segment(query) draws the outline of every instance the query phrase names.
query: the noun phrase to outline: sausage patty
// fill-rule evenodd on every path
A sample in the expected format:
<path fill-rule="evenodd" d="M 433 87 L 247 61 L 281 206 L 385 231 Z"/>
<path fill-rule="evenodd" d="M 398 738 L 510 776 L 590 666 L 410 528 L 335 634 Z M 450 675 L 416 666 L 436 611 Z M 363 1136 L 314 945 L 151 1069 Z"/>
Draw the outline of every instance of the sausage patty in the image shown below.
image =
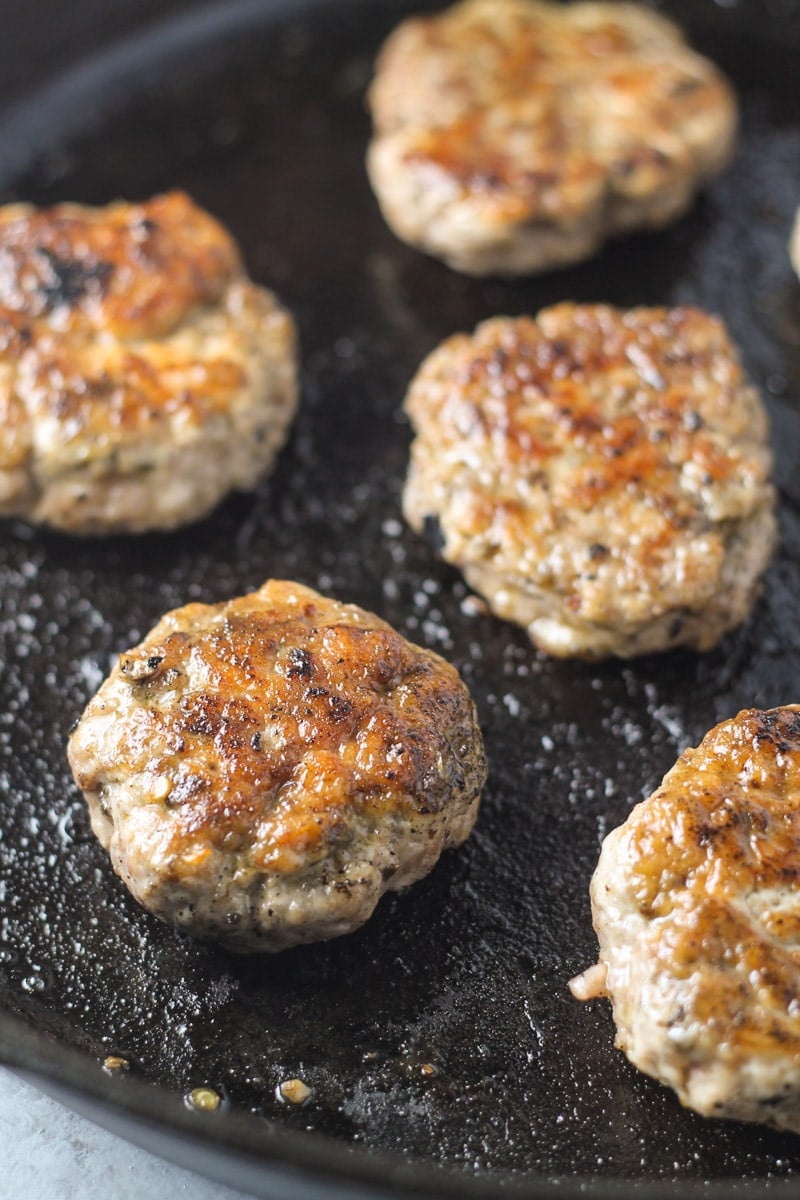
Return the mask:
<path fill-rule="evenodd" d="M 626 822 L 606 838 L 591 888 L 593 917 L 600 944 L 599 964 L 571 983 L 579 999 L 607 993 L 613 1004 L 618 1044 L 636 1066 L 675 1089 L 681 1101 L 704 1115 L 758 1121 L 800 1133 L 800 706 L 788 706 L 767 711 L 750 709 L 710 730 L 698 748 L 684 752 L 654 795 L 636 807 Z"/>
<path fill-rule="evenodd" d="M 473 702 L 455 669 L 434 653 L 408 643 L 385 622 L 359 608 L 328 599 L 297 583 L 270 581 L 256 593 L 213 606 L 191 604 L 167 614 L 138 646 L 122 655 L 69 739 L 69 758 L 76 781 L 87 797 L 94 830 L 133 895 L 155 914 L 200 937 L 217 939 L 233 951 L 269 951 L 347 933 L 366 921 L 384 890 L 400 890 L 429 872 L 445 848 L 460 845 L 472 830 L 487 769 Z"/>
<path fill-rule="evenodd" d="M 416 433 L 404 498 L 405 516 L 416 530 L 434 529 L 446 560 L 456 564 L 499 615 L 522 624 L 538 647 L 556 656 L 629 656 L 685 645 L 707 650 L 746 616 L 775 543 L 774 491 L 768 479 L 771 461 L 765 412 L 720 321 L 693 309 L 636 309 L 625 312 L 606 307 L 564 304 L 541 312 L 537 318 L 496 318 L 444 342 L 423 364 L 410 387 L 405 405 Z"/>
<path fill-rule="evenodd" d="M 690 205 L 697 190 L 725 166 L 733 151 L 737 118 L 734 94 L 718 69 L 689 48 L 675 25 L 642 5 L 621 3 L 542 3 L 535 0 L 465 0 L 441 14 L 406 21 L 391 35 L 381 52 L 370 96 L 375 135 L 368 154 L 368 171 L 388 223 L 400 237 L 468 273 L 529 273 L 578 261 L 595 253 L 607 237 L 642 227 L 660 227 L 680 216 Z"/>
<path fill-rule="evenodd" d="M 116 203 L 98 210 L 69 204 L 39 211 L 23 204 L 0 208 L 0 515 L 21 517 L 79 535 L 168 529 L 205 515 L 230 489 L 250 489 L 272 466 L 296 407 L 295 327 L 272 294 L 246 278 L 236 244 L 222 226 L 183 194 L 176 191 L 141 204 Z"/>

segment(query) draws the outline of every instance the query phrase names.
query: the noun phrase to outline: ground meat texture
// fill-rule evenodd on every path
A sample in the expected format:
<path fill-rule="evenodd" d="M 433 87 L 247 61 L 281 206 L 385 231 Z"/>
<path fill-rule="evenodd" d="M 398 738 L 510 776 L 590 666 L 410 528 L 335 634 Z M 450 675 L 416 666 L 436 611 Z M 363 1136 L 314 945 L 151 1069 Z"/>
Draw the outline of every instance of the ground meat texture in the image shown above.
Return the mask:
<path fill-rule="evenodd" d="M 445 848 L 461 844 L 472 830 L 487 769 L 473 702 L 455 669 L 434 653 L 408 643 L 385 622 L 359 608 L 328 599 L 297 583 L 270 581 L 257 592 L 216 606 L 192 604 L 167 614 L 139 646 L 123 654 L 73 732 L 68 753 L 76 782 L 86 795 L 94 830 L 132 894 L 156 915 L 199 937 L 215 939 L 236 952 L 270 951 L 351 932 L 369 917 L 384 890 L 400 890 L 429 872 Z"/>
<path fill-rule="evenodd" d="M 232 489 L 251 489 L 272 466 L 297 404 L 295 328 L 270 291 L 247 280 L 235 242 L 220 224 L 179 191 L 138 204 L 118 202 L 101 209 L 66 204 L 39 212 L 26 204 L 0 208 L 0 513 L 78 534 L 99 534 L 172 528 L 205 515 Z"/>
<path fill-rule="evenodd" d="M 747 615 L 777 536 L 766 415 L 721 322 L 694 309 L 618 309 L 564 304 L 531 317 L 490 319 L 473 334 L 452 336 L 427 358 L 410 386 L 405 406 L 416 432 L 403 502 L 407 520 L 420 532 L 434 531 L 442 556 L 457 566 L 500 616 L 522 624 L 535 644 L 552 655 L 592 658 L 626 657 L 682 645 L 707 650 Z"/>
<path fill-rule="evenodd" d="M 788 706 L 767 711 L 750 709 L 710 730 L 698 748 L 685 751 L 651 798 L 636 806 L 627 821 L 606 838 L 591 887 L 593 917 L 600 945 L 599 963 L 570 985 L 581 1000 L 606 993 L 612 1001 L 619 1045 L 636 1066 L 675 1089 L 682 1103 L 705 1115 L 761 1122 L 800 1133 L 800 706 Z"/>
<path fill-rule="evenodd" d="M 737 115 L 732 88 L 712 64 L 691 50 L 674 24 L 640 4 L 576 3 L 565 5 L 524 0 L 466 0 L 440 14 L 406 21 L 391 35 L 380 54 L 370 95 L 375 130 L 368 157 L 369 174 L 389 226 L 403 239 L 467 273 L 530 273 L 578 261 L 595 253 L 608 236 L 665 225 L 687 211 L 698 189 L 726 165 L 734 149 Z"/>

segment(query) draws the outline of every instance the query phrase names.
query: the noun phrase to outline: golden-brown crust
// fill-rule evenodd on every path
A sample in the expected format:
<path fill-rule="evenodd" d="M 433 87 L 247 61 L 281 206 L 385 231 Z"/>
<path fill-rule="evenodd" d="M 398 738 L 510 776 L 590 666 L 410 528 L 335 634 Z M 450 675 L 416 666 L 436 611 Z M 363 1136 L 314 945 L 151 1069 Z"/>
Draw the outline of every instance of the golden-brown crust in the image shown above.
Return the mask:
<path fill-rule="evenodd" d="M 163 895 L 192 882 L 206 861 L 213 889 L 233 871 L 241 890 L 298 879 L 322 889 L 326 879 L 367 855 L 380 888 L 403 885 L 429 870 L 443 847 L 461 842 L 471 827 L 485 773 L 485 760 L 471 700 L 455 669 L 431 652 L 411 645 L 382 620 L 352 605 L 339 604 L 297 584 L 272 580 L 256 593 L 216 606 L 193 604 L 167 614 L 139 646 L 121 656 L 108 681 L 88 707 L 69 745 L 75 780 L 91 800 L 98 834 L 111 846 L 116 867 L 140 897 L 150 889 L 163 896 L 149 905 L 159 912 L 170 906 Z M 147 862 L 147 839 L 124 832 L 134 807 L 147 810 L 148 826 L 158 830 L 158 862 Z"/>
<path fill-rule="evenodd" d="M 769 711 L 749 709 L 709 731 L 698 748 L 685 751 L 656 793 L 629 820 L 625 843 L 631 897 L 645 920 L 662 920 L 672 933 L 657 944 L 657 967 L 685 982 L 700 968 L 706 977 L 693 991 L 693 1016 L 706 1027 L 710 1036 L 721 1036 L 742 1051 L 800 1054 L 800 1013 L 795 1002 L 800 971 L 800 903 L 784 909 L 780 900 L 800 888 L 800 707 L 790 706 Z M 759 894 L 775 902 L 761 908 Z"/>
<path fill-rule="evenodd" d="M 501 613 L 529 625 L 537 614 L 524 611 L 524 593 L 532 606 L 544 595 L 587 640 L 582 652 L 607 652 L 602 631 L 619 634 L 617 653 L 642 651 L 635 638 L 651 623 L 671 614 L 676 619 L 715 604 L 733 535 L 751 519 L 763 517 L 758 539 L 768 555 L 771 543 L 773 493 L 768 481 L 770 458 L 764 412 L 721 322 L 695 309 L 638 309 L 622 312 L 608 307 L 562 304 L 531 318 L 496 318 L 479 326 L 474 335 L 449 338 L 422 365 L 409 390 L 406 407 L 417 434 L 403 506 L 410 521 L 419 530 L 431 515 L 441 524 L 444 556 L 468 572 L 490 570 L 505 598 L 497 606 Z M 677 630 L 677 640 L 708 646 L 728 627 L 727 618 L 707 632 Z M 532 628 L 530 634 L 546 648 L 559 652 Z M 519 612 L 510 592 L 520 592 Z"/>
<path fill-rule="evenodd" d="M 41 212 L 20 204 L 0 209 L 0 465 L 0 511 L 79 533 L 167 528 L 203 515 L 232 487 L 250 488 L 271 464 L 296 405 L 295 328 L 272 294 L 247 280 L 235 242 L 222 226 L 181 192 L 173 192 L 139 204 L 119 202 L 97 209 L 65 204 Z"/>
<path fill-rule="evenodd" d="M 119 202 L 97 209 L 67 204 L 40 210 L 19 204 L 0 209 L 0 330 L 14 329 L 18 346 L 49 329 L 66 334 L 102 330 L 121 341 L 160 338 L 174 329 L 195 306 L 217 302 L 242 268 L 237 246 L 222 225 L 178 190 L 135 204 Z"/>
<path fill-rule="evenodd" d="M 369 162 L 371 175 L 389 223 L 403 237 L 468 272 L 531 271 L 578 259 L 594 251 L 607 235 L 636 226 L 658 226 L 681 214 L 698 186 L 719 171 L 731 154 L 737 113 L 732 91 L 718 70 L 687 47 L 675 25 L 639 5 L 606 3 L 553 4 L 526 0 L 466 0 L 437 15 L 411 19 L 396 30 L 381 51 L 370 96 L 376 135 Z"/>
<path fill-rule="evenodd" d="M 136 770 L 152 739 L 174 747 L 174 758 L 162 762 L 162 772 L 177 779 L 169 800 L 176 817 L 176 836 L 191 838 L 200 830 L 217 845 L 251 837 L 253 820 L 302 768 L 304 796 L 300 805 L 281 802 L 282 839 L 323 844 L 344 804 L 436 813 L 453 786 L 453 777 L 441 777 L 436 767 L 446 748 L 438 729 L 450 728 L 453 714 L 465 705 L 464 689 L 455 671 L 439 658 L 413 647 L 377 617 L 366 625 L 352 623 L 346 610 L 337 612 L 333 624 L 320 600 L 307 598 L 299 609 L 286 612 L 282 592 L 298 593 L 297 586 L 273 581 L 261 594 L 267 602 L 248 597 L 228 602 L 211 628 L 207 606 L 190 605 L 171 614 L 136 651 L 121 656 L 115 671 L 130 684 L 131 701 L 139 714 L 131 734 L 122 730 L 113 756 L 120 767 Z M 188 692 L 174 708 L 170 704 L 190 656 L 193 671 L 202 675 L 203 690 Z M 273 742 L 265 735 L 265 720 L 279 722 L 280 736 Z M 346 785 L 329 786 L 330 773 L 347 778 Z M 197 634 L 182 631 L 198 623 Z"/>
<path fill-rule="evenodd" d="M 715 435 L 715 417 L 725 416 L 729 434 L 745 447 L 750 436 L 764 434 L 763 418 L 754 429 L 745 406 L 730 411 L 730 393 L 744 386 L 742 369 L 721 322 L 695 309 L 637 309 L 622 313 L 605 306 L 563 304 L 542 312 L 538 318 L 493 319 L 480 325 L 473 338 L 460 334 L 444 343 L 441 355 L 445 384 L 433 409 L 429 385 L 437 370 L 436 358 L 430 358 L 410 389 L 406 408 L 413 423 L 422 429 L 437 411 L 442 418 L 442 431 L 452 436 L 456 425 L 492 442 L 496 458 L 534 472 L 575 449 L 575 468 L 559 478 L 553 504 L 567 510 L 590 511 L 601 497 L 626 491 L 631 483 L 644 483 L 667 509 L 670 523 L 677 527 L 692 511 L 692 502 L 674 487 L 675 462 L 691 462 L 709 486 L 728 483 L 741 474 L 742 464 Z M 698 377 L 709 384 L 703 391 L 697 386 Z"/>
<path fill-rule="evenodd" d="M 591 890 L 606 989 L 613 1000 L 620 1044 L 638 1066 L 675 1087 L 684 1102 L 706 1113 L 764 1121 L 800 1131 L 800 822 L 800 707 L 791 705 L 767 711 L 748 709 L 711 730 L 696 749 L 686 750 L 655 792 L 607 839 Z"/>

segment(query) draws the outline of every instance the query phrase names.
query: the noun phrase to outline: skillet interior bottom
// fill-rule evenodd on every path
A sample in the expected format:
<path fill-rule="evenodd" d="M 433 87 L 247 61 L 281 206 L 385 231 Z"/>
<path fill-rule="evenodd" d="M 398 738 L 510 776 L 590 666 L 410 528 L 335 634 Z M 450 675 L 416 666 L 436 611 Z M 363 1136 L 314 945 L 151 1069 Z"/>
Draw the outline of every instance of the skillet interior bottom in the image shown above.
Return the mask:
<path fill-rule="evenodd" d="M 565 983 L 596 954 L 586 891 L 602 838 L 712 724 L 744 706 L 796 702 L 800 638 L 800 416 L 800 298 L 784 249 L 800 191 L 797 50 L 776 23 L 773 44 L 747 33 L 747 5 L 732 10 L 697 0 L 677 11 L 736 81 L 744 106 L 742 154 L 690 216 L 669 231 L 612 245 L 598 260 L 567 272 L 515 283 L 468 281 L 400 245 L 382 224 L 364 177 L 364 88 L 375 48 L 405 6 L 343 0 L 335 4 L 230 6 L 238 21 L 178 25 L 157 43 L 133 39 L 124 59 L 75 75 L 66 92 L 44 93 L 6 127 L 0 150 L 18 140 L 1 182 L 3 199 L 106 201 L 182 185 L 233 229 L 256 280 L 274 286 L 299 319 L 303 346 L 304 400 L 294 434 L 274 476 L 254 497 L 232 499 L 205 523 L 173 535 L 78 543 L 11 524 L 0 542 L 3 650 L 0 1001 L 5 1009 L 84 1053 L 88 1077 L 111 1052 L 130 1059 L 132 1074 L 159 1085 L 174 1103 L 198 1084 L 213 1087 L 262 1129 L 265 1121 L 452 1167 L 552 1178 L 699 1180 L 797 1178 L 800 1141 L 765 1130 L 705 1121 L 680 1108 L 672 1094 L 637 1073 L 615 1049 L 608 1006 L 575 1004 Z M 379 612 L 414 640 L 440 650 L 460 667 L 478 702 L 492 769 L 476 834 L 408 894 L 385 898 L 369 926 L 346 939 L 247 962 L 189 940 L 154 921 L 130 899 L 93 839 L 63 758 L 66 733 L 118 652 L 142 635 L 165 609 L 192 599 L 215 601 L 257 586 L 269 576 L 293 578 Z M 439 339 L 495 313 L 532 311 L 563 298 L 631 304 L 697 303 L 724 315 L 773 414 L 783 543 L 753 618 L 711 655 L 682 654 L 600 666 L 544 660 L 513 627 L 464 608 L 465 586 L 401 522 L 398 505 L 410 436 L 400 413 L 404 388 L 422 357 Z M 276 1100 L 277 1083 L 300 1076 L 314 1091 L 304 1108 Z M 18 156 L 19 137 L 46 128 L 27 165 Z M 224 1113 L 209 1134 L 224 1143 Z"/>

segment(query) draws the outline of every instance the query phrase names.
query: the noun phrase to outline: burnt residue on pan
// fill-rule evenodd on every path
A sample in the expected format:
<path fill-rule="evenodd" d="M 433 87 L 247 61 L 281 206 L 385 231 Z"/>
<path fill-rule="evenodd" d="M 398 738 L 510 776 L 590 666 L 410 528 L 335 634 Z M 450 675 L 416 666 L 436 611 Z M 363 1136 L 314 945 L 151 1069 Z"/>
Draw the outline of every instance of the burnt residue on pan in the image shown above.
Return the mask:
<path fill-rule="evenodd" d="M 379 217 L 362 168 L 368 128 L 362 97 L 375 47 L 409 4 L 319 3 L 231 6 L 237 21 L 179 25 L 154 44 L 134 39 L 106 91 L 102 60 L 13 119 L 35 134 L 30 164 L 17 155 L 1 180 L 3 199 L 104 201 L 183 186 L 233 228 L 254 278 L 277 289 L 301 325 L 304 371 L 302 411 L 276 474 L 252 497 L 233 498 L 203 524 L 172 535 L 77 543 L 14 524 L 4 527 L 0 548 L 2 612 L 0 1001 L 5 1009 L 84 1052 L 87 1077 L 115 1057 L 178 1103 L 197 1087 L 211 1089 L 231 1109 L 283 1126 L 471 1171 L 529 1173 L 530 1179 L 713 1180 L 800 1177 L 800 1140 L 763 1130 L 709 1122 L 681 1109 L 671 1093 L 637 1073 L 613 1047 L 613 1025 L 606 1005 L 578 1006 L 565 985 L 596 953 L 586 892 L 602 838 L 712 724 L 743 706 L 797 702 L 800 658 L 800 291 L 784 249 L 800 191 L 800 97 L 797 5 L 746 5 L 730 8 L 701 0 L 672 7 L 735 80 L 743 103 L 742 150 L 735 164 L 682 222 L 662 233 L 613 244 L 597 260 L 568 271 L 516 283 L 469 281 L 396 242 Z M 165 609 L 195 599 L 215 601 L 257 586 L 269 576 L 291 577 L 379 612 L 411 638 L 440 651 L 458 665 L 477 699 L 492 765 L 476 835 L 406 895 L 386 897 L 367 927 L 346 939 L 260 959 L 238 960 L 163 927 L 131 901 L 93 837 L 63 757 L 67 731 L 108 669 L 112 655 L 134 643 Z M 630 304 L 695 303 L 724 315 L 771 410 L 783 541 L 754 616 L 716 651 L 594 666 L 546 660 L 514 629 L 472 605 L 461 579 L 403 526 L 398 505 L 410 436 L 400 409 L 405 385 L 436 341 L 493 314 L 530 311 L 563 298 Z M 280 1085 L 298 1079 L 310 1092 L 288 1104 Z"/>

